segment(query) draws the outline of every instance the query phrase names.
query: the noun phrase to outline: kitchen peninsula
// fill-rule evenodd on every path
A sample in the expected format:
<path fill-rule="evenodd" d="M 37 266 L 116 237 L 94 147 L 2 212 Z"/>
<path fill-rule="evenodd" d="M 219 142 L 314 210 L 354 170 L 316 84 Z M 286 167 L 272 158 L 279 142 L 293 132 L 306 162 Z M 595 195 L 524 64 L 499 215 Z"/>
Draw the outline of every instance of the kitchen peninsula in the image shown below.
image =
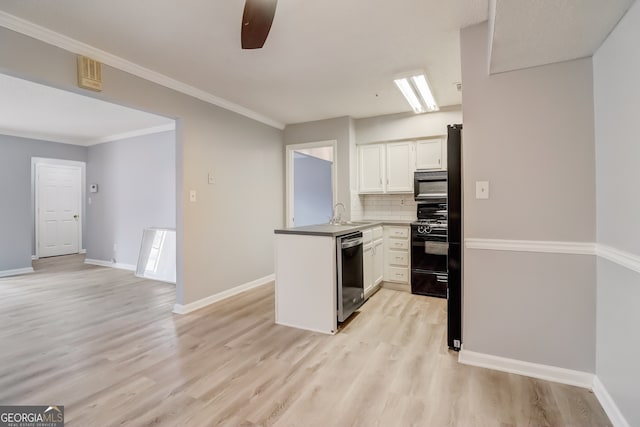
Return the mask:
<path fill-rule="evenodd" d="M 374 229 L 383 230 L 380 222 L 353 223 L 313 225 L 275 230 L 275 272 L 276 276 L 275 295 L 275 320 L 277 324 L 329 334 L 336 334 L 338 325 L 339 309 L 338 272 L 342 258 L 338 258 L 338 245 L 345 252 L 350 250 L 354 272 L 360 269 L 359 274 L 355 273 L 349 276 L 352 282 L 360 281 L 361 290 L 357 298 L 364 301 L 362 254 L 363 234 L 372 236 Z"/>

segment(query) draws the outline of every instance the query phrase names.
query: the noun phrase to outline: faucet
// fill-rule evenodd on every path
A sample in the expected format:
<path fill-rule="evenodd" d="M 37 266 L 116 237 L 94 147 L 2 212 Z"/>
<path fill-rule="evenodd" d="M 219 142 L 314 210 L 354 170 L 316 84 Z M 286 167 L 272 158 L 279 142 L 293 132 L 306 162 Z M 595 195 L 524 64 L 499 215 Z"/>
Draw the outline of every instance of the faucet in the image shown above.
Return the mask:
<path fill-rule="evenodd" d="M 329 224 L 336 225 L 336 224 L 340 224 L 342 221 L 341 216 L 345 211 L 346 209 L 343 203 L 339 202 L 338 201 L 333 208 L 332 217 L 329 222 Z M 342 213 L 339 213 L 337 208 L 340 206 L 342 207 Z"/>

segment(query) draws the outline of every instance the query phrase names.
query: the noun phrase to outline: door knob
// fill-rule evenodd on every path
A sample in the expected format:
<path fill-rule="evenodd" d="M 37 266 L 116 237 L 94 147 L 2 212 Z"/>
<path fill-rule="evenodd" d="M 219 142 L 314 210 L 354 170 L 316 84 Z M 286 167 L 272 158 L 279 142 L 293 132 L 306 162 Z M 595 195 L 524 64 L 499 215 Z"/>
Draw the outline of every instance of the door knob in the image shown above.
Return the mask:
<path fill-rule="evenodd" d="M 77 220 L 79 216 L 77 215 L 79 214 L 76 214 L 72 217 Z"/>

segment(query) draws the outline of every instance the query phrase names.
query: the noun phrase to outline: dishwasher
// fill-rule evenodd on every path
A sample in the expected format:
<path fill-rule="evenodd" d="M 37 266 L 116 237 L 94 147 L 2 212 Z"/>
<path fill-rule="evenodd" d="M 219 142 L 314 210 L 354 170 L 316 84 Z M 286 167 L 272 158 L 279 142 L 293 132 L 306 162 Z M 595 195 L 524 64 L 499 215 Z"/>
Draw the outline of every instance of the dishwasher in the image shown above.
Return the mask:
<path fill-rule="evenodd" d="M 343 322 L 364 303 L 363 255 L 363 235 L 361 231 L 352 233 L 336 237 L 337 253 L 337 301 L 338 321 Z"/>

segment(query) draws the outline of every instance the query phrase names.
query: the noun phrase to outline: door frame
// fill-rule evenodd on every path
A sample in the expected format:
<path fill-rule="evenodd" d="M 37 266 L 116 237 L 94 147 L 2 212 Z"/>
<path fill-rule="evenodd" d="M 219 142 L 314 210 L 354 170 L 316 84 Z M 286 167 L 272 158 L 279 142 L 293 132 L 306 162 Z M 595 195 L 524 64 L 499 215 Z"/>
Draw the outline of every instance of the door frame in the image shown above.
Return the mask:
<path fill-rule="evenodd" d="M 294 227 L 294 217 L 293 219 L 294 207 L 293 203 L 294 201 L 294 152 L 298 150 L 323 147 L 331 147 L 333 151 L 333 158 L 331 175 L 332 177 L 332 199 L 333 203 L 332 210 L 337 201 L 337 167 L 338 162 L 337 147 L 337 140 L 327 140 L 321 141 L 305 143 L 286 145 L 286 207 L 285 212 L 286 218 L 285 223 L 286 227 Z"/>
<path fill-rule="evenodd" d="M 78 238 L 78 253 L 86 253 L 86 249 L 83 247 L 82 242 L 84 219 L 84 213 L 86 181 L 86 162 L 58 159 L 31 157 L 32 200 L 33 227 L 32 245 L 34 249 L 32 259 L 39 259 L 40 250 L 39 245 L 39 189 L 37 177 L 37 173 L 38 167 L 42 165 L 53 166 L 75 169 L 80 171 L 79 203 Z"/>

